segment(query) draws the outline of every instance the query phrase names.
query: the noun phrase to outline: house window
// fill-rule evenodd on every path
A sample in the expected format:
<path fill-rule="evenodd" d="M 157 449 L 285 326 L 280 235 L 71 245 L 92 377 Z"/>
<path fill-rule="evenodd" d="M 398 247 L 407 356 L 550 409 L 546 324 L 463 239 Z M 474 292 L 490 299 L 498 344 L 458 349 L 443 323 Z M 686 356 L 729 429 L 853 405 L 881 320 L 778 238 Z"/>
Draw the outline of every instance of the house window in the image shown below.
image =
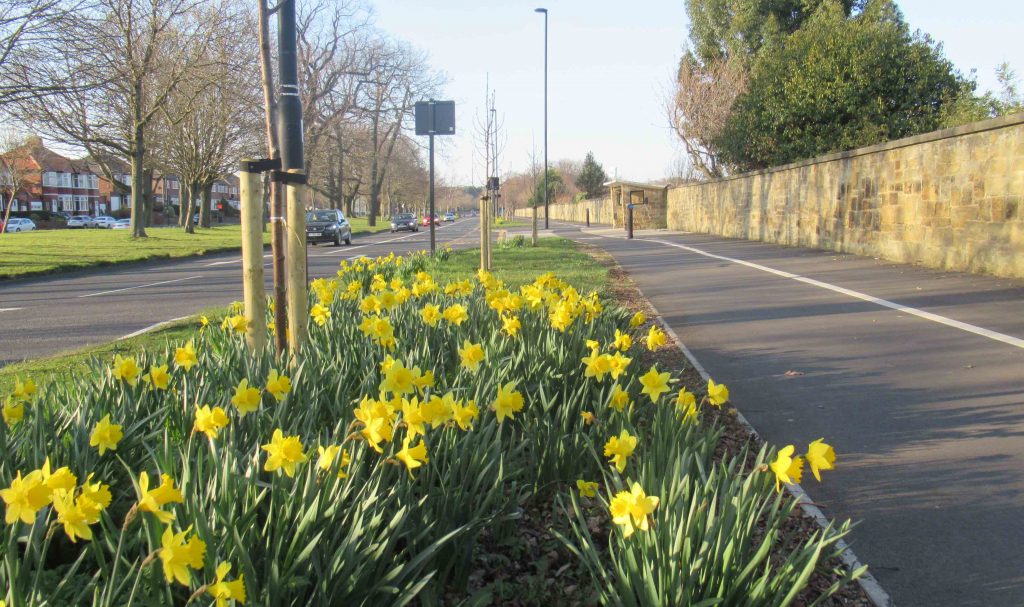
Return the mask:
<path fill-rule="evenodd" d="M 43 206 L 43 205 L 42 201 L 31 201 L 30 203 L 30 207 L 32 211 L 37 211 L 42 210 Z"/>
<path fill-rule="evenodd" d="M 43 173 L 43 185 L 46 186 L 55 187 L 59 186 L 59 178 L 57 177 L 57 173 L 50 171 Z"/>
<path fill-rule="evenodd" d="M 59 195 L 58 197 L 60 201 L 62 211 L 68 212 L 72 212 L 75 210 L 73 197 L 69 195 Z"/>
<path fill-rule="evenodd" d="M 60 187 L 70 188 L 72 183 L 72 175 L 69 173 L 60 172 L 62 173 L 58 173 L 60 180 Z"/>
<path fill-rule="evenodd" d="M 83 177 L 82 175 L 76 173 L 71 175 L 72 181 L 72 187 L 76 188 L 85 187 Z"/>

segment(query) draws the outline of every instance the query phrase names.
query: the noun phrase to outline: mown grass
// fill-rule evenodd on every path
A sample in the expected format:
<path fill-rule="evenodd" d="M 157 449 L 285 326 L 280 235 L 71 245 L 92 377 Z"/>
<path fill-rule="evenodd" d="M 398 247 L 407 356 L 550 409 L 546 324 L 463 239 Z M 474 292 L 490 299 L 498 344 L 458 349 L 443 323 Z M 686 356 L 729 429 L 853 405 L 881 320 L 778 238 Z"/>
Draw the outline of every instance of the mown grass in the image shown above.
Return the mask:
<path fill-rule="evenodd" d="M 521 247 L 504 248 L 495 245 L 492 251 L 492 272 L 512 288 L 532 282 L 538 274 L 550 271 L 582 292 L 595 290 L 603 294 L 608 283 L 608 270 L 599 264 L 589 255 L 579 250 L 577 244 L 562 238 L 551 237 L 538 239 L 538 247 L 531 247 L 528 241 Z M 479 266 L 479 249 L 454 250 L 446 262 L 435 263 L 429 270 L 439 283 L 443 284 L 450 281 L 463 279 L 474 274 Z"/>
<path fill-rule="evenodd" d="M 0 279 L 30 276 L 97 266 L 162 258 L 179 258 L 240 249 L 240 225 L 217 225 L 208 229 L 197 228 L 194 234 L 187 234 L 179 227 L 152 227 L 147 229 L 148 238 L 134 240 L 127 231 L 91 229 L 77 230 L 44 230 L 0 236 Z M 366 218 L 354 218 L 350 220 L 354 236 L 388 230 L 388 223 L 379 219 L 378 225 L 370 227 Z M 264 235 L 264 243 L 269 244 L 271 235 L 267 231 Z"/>

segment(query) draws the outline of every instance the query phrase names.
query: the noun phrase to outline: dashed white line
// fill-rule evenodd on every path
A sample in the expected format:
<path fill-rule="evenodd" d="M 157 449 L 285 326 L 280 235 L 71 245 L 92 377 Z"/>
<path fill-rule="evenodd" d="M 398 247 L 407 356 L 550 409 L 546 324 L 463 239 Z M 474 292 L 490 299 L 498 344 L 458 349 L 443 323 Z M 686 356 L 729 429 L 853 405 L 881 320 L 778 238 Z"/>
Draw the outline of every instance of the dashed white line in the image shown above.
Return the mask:
<path fill-rule="evenodd" d="M 936 323 L 980 336 L 1012 346 L 1024 349 L 1024 339 L 1002 333 L 901 304 L 843 287 L 743 260 L 715 254 L 693 247 L 656 239 L 636 238 L 635 241 L 659 244 L 679 249 L 710 258 L 729 262 L 800 282 L 921 318 Z M 604 238 L 626 239 L 624 237 L 595 234 Z"/>
<path fill-rule="evenodd" d="M 118 341 L 128 339 L 179 321 L 189 318 L 188 316 L 184 316 L 165 321 L 159 322 L 134 332 L 130 333 L 119 338 Z"/>
<path fill-rule="evenodd" d="M 25 308 L 19 307 L 10 307 L 8 308 L 0 308 L 0 312 L 4 312 L 21 310 Z"/>
<path fill-rule="evenodd" d="M 92 297 L 131 290 L 179 282 L 201 278 L 201 275 L 195 275 L 195 276 L 152 283 L 123 288 L 77 296 L 79 298 L 85 298 Z"/>

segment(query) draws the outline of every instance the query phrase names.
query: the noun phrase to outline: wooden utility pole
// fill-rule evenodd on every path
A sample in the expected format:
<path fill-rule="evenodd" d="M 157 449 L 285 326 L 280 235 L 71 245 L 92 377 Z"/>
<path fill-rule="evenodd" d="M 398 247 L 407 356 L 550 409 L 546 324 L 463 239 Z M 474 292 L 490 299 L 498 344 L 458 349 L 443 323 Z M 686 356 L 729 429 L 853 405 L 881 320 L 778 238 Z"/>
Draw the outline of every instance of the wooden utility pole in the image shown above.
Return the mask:
<path fill-rule="evenodd" d="M 301 170 L 293 169 L 288 171 L 288 175 L 298 177 L 286 185 L 287 210 L 286 227 L 287 252 L 286 259 L 288 341 L 293 356 L 298 353 L 306 341 L 307 334 L 308 293 L 306 269 L 306 211 L 305 207 L 306 187 L 304 180 L 304 174 Z"/>
<path fill-rule="evenodd" d="M 491 267 L 490 245 L 489 196 L 485 193 L 480 199 L 480 265 L 481 269 L 490 271 Z"/>
<path fill-rule="evenodd" d="M 255 352 L 262 351 L 266 345 L 267 339 L 266 314 L 266 297 L 264 287 L 262 224 L 263 210 L 262 173 L 242 171 L 240 175 L 240 188 L 243 276 L 243 298 L 247 329 L 246 337 L 250 349 Z M 243 161 L 243 167 L 249 161 Z"/>

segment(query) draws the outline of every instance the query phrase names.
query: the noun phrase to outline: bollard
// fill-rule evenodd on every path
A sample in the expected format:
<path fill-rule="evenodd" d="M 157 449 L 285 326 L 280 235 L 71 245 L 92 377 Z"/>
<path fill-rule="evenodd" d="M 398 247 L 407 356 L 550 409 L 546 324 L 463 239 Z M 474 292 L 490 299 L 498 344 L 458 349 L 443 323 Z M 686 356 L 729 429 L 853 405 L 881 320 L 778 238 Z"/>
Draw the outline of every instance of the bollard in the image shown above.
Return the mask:
<path fill-rule="evenodd" d="M 246 339 L 250 349 L 257 352 L 263 350 L 267 341 L 266 312 L 266 296 L 264 284 L 262 223 L 263 211 L 263 192 L 262 173 L 244 171 L 239 172 L 240 178 L 241 229 L 242 234 L 243 288 L 244 313 L 247 321 Z M 251 161 L 245 160 L 242 164 L 243 168 L 248 166 Z"/>
<path fill-rule="evenodd" d="M 633 205 L 629 204 L 627 207 L 627 239 L 634 239 L 633 209 Z"/>
<path fill-rule="evenodd" d="M 591 226 L 590 217 L 590 210 L 588 207 L 586 210 L 586 227 L 590 227 Z"/>

